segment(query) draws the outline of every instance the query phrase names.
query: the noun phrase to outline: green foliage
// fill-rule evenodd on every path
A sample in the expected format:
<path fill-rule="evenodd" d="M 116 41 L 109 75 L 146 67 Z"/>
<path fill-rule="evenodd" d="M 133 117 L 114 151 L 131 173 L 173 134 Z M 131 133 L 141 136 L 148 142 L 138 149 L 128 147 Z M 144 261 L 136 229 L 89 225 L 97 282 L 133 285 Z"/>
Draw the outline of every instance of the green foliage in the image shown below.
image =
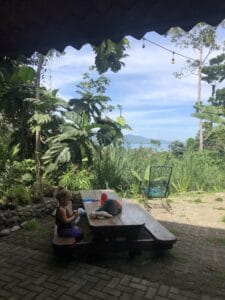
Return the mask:
<path fill-rule="evenodd" d="M 41 185 L 43 196 L 48 197 L 52 197 L 54 193 L 54 191 L 53 182 L 50 180 L 46 178 L 42 178 L 41 183 Z"/>
<path fill-rule="evenodd" d="M 175 157 L 179 157 L 183 155 L 185 147 L 183 143 L 179 141 L 173 141 L 175 142 L 171 142 L 169 145 L 169 149 L 171 152 Z"/>
<path fill-rule="evenodd" d="M 76 169 L 74 170 L 72 169 L 67 172 L 63 174 L 60 178 L 59 184 L 71 191 L 84 190 L 92 189 L 92 182 L 94 181 L 95 177 L 92 173 L 85 169 L 79 171 Z"/>
<path fill-rule="evenodd" d="M 129 49 L 129 43 L 128 39 L 124 38 L 119 43 L 115 43 L 110 40 L 109 39 L 104 41 L 98 46 L 93 46 L 93 49 L 96 55 L 95 60 L 95 65 L 99 73 L 101 74 L 105 72 L 109 69 L 114 72 L 118 72 L 124 65 L 124 64 L 125 63 L 120 60 L 128 56 L 125 52 L 128 47 Z"/>
<path fill-rule="evenodd" d="M 213 83 L 215 84 L 215 82 L 222 82 L 225 78 L 225 63 L 224 65 L 225 58 L 225 54 L 223 53 L 214 58 L 210 59 L 209 64 L 208 66 L 204 66 L 202 69 L 203 77 L 202 75 L 202 80 L 203 80 L 210 84 Z"/>
<path fill-rule="evenodd" d="M 225 216 L 223 216 L 224 217 L 220 220 L 224 223 L 225 223 Z"/>
<path fill-rule="evenodd" d="M 145 187 L 148 183 L 149 179 L 150 168 L 150 165 L 147 165 L 145 169 L 143 174 L 138 174 L 135 170 L 131 170 L 131 174 L 135 177 L 133 178 L 136 178 L 140 185 L 141 184 L 145 184 Z"/>
<path fill-rule="evenodd" d="M 220 152 L 223 156 L 225 151 L 224 147 L 225 137 L 224 133 L 225 131 L 225 88 L 216 89 L 216 85 L 224 81 L 225 77 L 225 67 L 224 63 L 225 59 L 225 54 L 223 53 L 214 58 L 209 61 L 209 65 L 202 68 L 202 80 L 203 80 L 212 85 L 212 96 L 208 99 L 209 105 L 204 105 L 200 103 L 195 106 L 196 111 L 193 116 L 206 121 L 204 122 L 205 148 Z"/>
<path fill-rule="evenodd" d="M 125 118 L 122 116 L 118 116 L 120 117 L 117 117 L 116 121 L 122 129 L 132 130 L 131 129 L 131 128 L 126 122 Z"/>
<path fill-rule="evenodd" d="M 189 138 L 186 140 L 185 147 L 187 151 L 192 151 L 197 150 L 197 145 L 196 140 L 192 138 Z"/>
<path fill-rule="evenodd" d="M 189 74 L 194 72 L 199 66 L 201 66 L 208 56 L 210 54 L 215 50 L 219 50 L 220 46 L 217 44 L 216 37 L 216 28 L 209 25 L 201 22 L 199 23 L 188 32 L 185 31 L 179 27 L 175 27 L 170 29 L 167 34 L 171 39 L 171 40 L 176 46 L 182 48 L 180 49 L 186 48 L 190 48 L 194 49 L 194 52 L 197 53 L 196 59 L 186 59 L 186 67 L 180 72 L 174 74 L 178 78 L 182 78 L 185 74 L 185 73 Z M 201 56 L 205 49 L 207 52 L 207 56 L 203 57 Z"/>
<path fill-rule="evenodd" d="M 23 185 L 17 184 L 19 185 L 14 185 L 9 189 L 8 189 L 6 193 L 6 197 L 15 205 L 25 205 L 30 203 L 31 201 L 31 197 L 30 190 L 26 187 Z"/>
<path fill-rule="evenodd" d="M 0 115 L 0 175 L 4 170 L 6 161 L 10 159 L 10 154 L 8 150 L 8 148 L 10 141 L 11 133 L 7 125 L 1 117 Z"/>
<path fill-rule="evenodd" d="M 32 82 L 35 78 L 35 70 L 31 67 L 25 66 L 27 65 L 21 65 L 23 66 L 19 66 L 17 70 L 12 74 L 11 79 L 13 82 L 18 83 L 18 81 L 23 83 Z"/>
<path fill-rule="evenodd" d="M 215 90 L 216 82 L 221 82 L 225 79 L 224 70 L 224 64 L 225 56 L 222 54 L 211 60 L 209 66 L 202 69 L 203 80 L 213 85 L 213 93 L 209 100 L 210 105 L 197 104 L 195 116 L 204 120 L 204 147 L 208 150 L 201 153 L 196 153 L 197 143 L 195 139 L 188 139 L 185 145 L 177 141 L 170 144 L 170 152 L 156 152 L 159 142 L 151 139 L 150 144 L 156 149 L 125 149 L 121 147 L 123 138 L 122 129 L 130 129 L 121 113 L 123 108 L 119 105 L 120 115 L 115 121 L 107 117 L 107 113 L 114 109 L 106 92 L 110 80 L 104 76 L 93 78 L 88 74 L 84 74 L 83 81 L 77 85 L 77 92 L 80 98 L 70 100 L 68 104 L 57 96 L 57 90 L 49 91 L 42 87 L 35 89 L 36 71 L 31 67 L 27 65 L 27 61 L 16 61 L 6 58 L 0 58 L 1 73 L 0 78 L 0 185 L 1 197 L 5 192 L 10 198 L 17 194 L 18 202 L 27 202 L 21 196 L 23 187 L 32 187 L 34 199 L 39 199 L 44 195 L 52 195 L 52 183 L 42 179 L 42 183 L 34 182 L 35 164 L 33 160 L 23 160 L 23 158 L 34 158 L 34 132 L 38 129 L 41 135 L 40 140 L 45 152 L 43 156 L 44 166 L 42 170 L 57 182 L 72 190 L 112 187 L 128 196 L 137 196 L 140 191 L 140 182 L 148 182 L 150 165 L 158 165 L 173 164 L 173 174 L 171 180 L 172 192 L 201 191 L 220 191 L 225 189 L 224 159 L 225 129 L 225 88 Z M 187 34 L 180 29 L 173 29 L 172 35 L 173 41 L 185 48 L 192 47 L 198 52 L 203 48 L 208 48 L 209 52 L 218 48 L 215 41 L 215 30 L 208 25 L 200 23 Z M 128 43 L 125 38 L 121 43 L 116 44 L 108 40 L 103 42 L 99 47 L 93 47 L 96 55 L 96 66 L 101 74 L 109 69 L 115 72 L 119 70 L 123 65 L 122 59 L 126 57 L 125 51 L 129 47 Z M 192 71 L 200 65 L 198 57 L 195 61 L 186 61 Z M 71 169 L 71 164 L 77 165 L 80 169 Z"/>
<path fill-rule="evenodd" d="M 34 172 L 35 168 L 35 164 L 34 160 L 28 159 L 20 161 L 13 161 L 7 160 L 5 164 L 5 170 L 1 173 L 0 182 L 0 186 L 3 191 L 5 191 L 9 189 L 13 184 L 23 184 L 27 186 L 31 186 L 34 181 L 35 176 Z"/>
<path fill-rule="evenodd" d="M 151 153 L 150 149 L 139 148 L 141 149 L 127 149 L 116 147 L 108 147 L 102 152 L 101 156 L 96 156 L 94 162 L 93 166 L 93 170 L 96 175 L 95 188 L 111 188 L 122 192 L 128 196 L 136 195 L 138 190 L 140 192 L 140 183 L 144 177 L 148 180 L 149 172 L 149 165 L 152 164 L 157 163 L 161 164 L 165 163 L 165 154 L 160 154 L 157 156 Z"/>
<path fill-rule="evenodd" d="M 108 147 L 102 151 L 101 156 L 95 157 L 93 168 L 96 175 L 96 179 L 95 186 L 99 188 L 112 188 L 120 191 L 127 190 L 131 183 L 131 175 L 130 171 L 129 166 L 131 162 L 131 158 L 132 154 L 127 152 L 122 148 Z"/>
<path fill-rule="evenodd" d="M 171 181 L 173 191 L 177 192 L 200 191 L 222 191 L 225 187 L 225 176 L 223 171 L 223 167 L 218 160 L 216 164 L 215 158 L 212 153 L 207 151 L 200 152 L 192 152 L 186 151 L 181 159 L 177 159 L 172 162 L 174 166 Z"/>
<path fill-rule="evenodd" d="M 44 229 L 43 225 L 37 220 L 36 219 L 33 219 L 29 220 L 25 222 L 24 223 L 22 227 L 24 227 L 22 228 L 28 231 L 43 231 Z"/>
<path fill-rule="evenodd" d="M 25 65 L 24 62 L 12 60 L 5 57 L 0 59 L 0 67 L 4 75 L 0 79 L 0 113 L 5 123 L 8 124 L 11 131 L 10 142 L 9 146 L 19 144 L 20 146 L 19 157 L 22 159 L 32 157 L 30 156 L 33 152 L 33 145 L 34 147 L 33 138 L 28 123 L 29 118 L 33 115 L 33 109 L 23 101 L 27 97 L 33 97 L 35 92 L 34 87 L 34 69 Z"/>
<path fill-rule="evenodd" d="M 96 79 L 92 79 L 89 74 L 85 73 L 83 77 L 83 81 L 77 85 L 78 89 L 77 93 L 81 95 L 81 99 L 71 99 L 69 102 L 69 111 L 64 113 L 65 123 L 60 128 L 60 133 L 49 139 L 48 138 L 49 148 L 43 156 L 42 158 L 46 167 L 45 174 L 47 174 L 61 167 L 70 163 L 76 164 L 81 167 L 85 158 L 90 166 L 91 165 L 95 154 L 98 147 L 95 141 L 97 140 L 100 145 L 105 146 L 118 143 L 122 141 L 123 136 L 121 132 L 122 127 L 116 122 L 107 117 L 102 117 L 102 114 L 112 110 L 112 106 L 108 104 L 110 98 L 105 95 L 106 89 L 110 81 L 105 76 L 101 76 Z"/>
<path fill-rule="evenodd" d="M 218 46 L 216 43 L 216 30 L 214 27 L 202 22 L 199 22 L 191 31 L 187 32 L 182 29 L 178 27 L 171 28 L 167 34 L 169 36 L 171 36 L 172 42 L 173 42 L 178 46 L 182 48 L 187 48 L 191 46 L 194 49 L 200 50 L 198 49 L 202 46 L 203 46 L 207 48 L 210 48 L 210 50 L 218 50 Z"/>
<path fill-rule="evenodd" d="M 82 159 L 87 158 L 90 164 L 92 160 L 93 154 L 96 150 L 96 148 L 92 139 L 92 129 L 95 127 L 87 121 L 85 114 L 84 116 L 80 116 L 75 113 L 71 112 L 70 113 L 66 113 L 67 123 L 61 127 L 63 132 L 57 135 L 49 139 L 48 138 L 49 148 L 43 156 L 42 158 L 45 166 L 45 174 L 48 174 L 58 169 L 60 166 L 67 165 L 71 162 L 75 164 L 82 165 Z"/>
<path fill-rule="evenodd" d="M 42 184 L 41 180 L 37 181 L 35 181 L 32 186 L 31 191 L 34 204 L 35 203 L 39 203 L 41 201 L 43 197 Z"/>
<path fill-rule="evenodd" d="M 57 96 L 58 90 L 54 90 L 48 91 L 44 89 L 46 88 L 39 88 L 39 98 L 40 99 L 27 97 L 24 101 L 29 103 L 33 108 L 34 109 L 34 113 L 30 119 L 29 122 L 33 127 L 40 126 L 41 126 L 44 131 L 47 127 L 42 125 L 46 125 L 50 124 L 53 126 L 56 121 L 59 125 L 62 121 L 62 119 L 60 116 L 63 111 L 67 108 L 67 104 L 64 100 Z"/>

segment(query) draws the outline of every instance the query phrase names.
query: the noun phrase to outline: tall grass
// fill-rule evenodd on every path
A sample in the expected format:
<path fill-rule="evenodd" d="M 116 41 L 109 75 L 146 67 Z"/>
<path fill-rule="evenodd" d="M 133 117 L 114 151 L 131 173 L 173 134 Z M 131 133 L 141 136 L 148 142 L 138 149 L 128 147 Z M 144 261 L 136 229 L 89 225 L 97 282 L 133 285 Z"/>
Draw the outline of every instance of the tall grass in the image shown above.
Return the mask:
<path fill-rule="evenodd" d="M 225 175 L 223 165 L 220 164 L 218 160 L 215 159 L 210 152 L 206 151 L 200 152 L 192 152 L 188 151 L 184 153 L 182 158 L 173 160 L 174 167 L 171 181 L 172 191 L 178 192 L 199 191 L 220 191 L 225 189 Z"/>
<path fill-rule="evenodd" d="M 128 189 L 132 182 L 130 167 L 131 163 L 135 161 L 134 160 L 133 153 L 129 152 L 122 148 L 108 147 L 101 153 L 101 157 L 98 157 L 95 159 L 93 167 L 96 174 L 96 180 L 95 184 L 97 188 L 113 188 L 117 190 L 124 190 Z"/>
<path fill-rule="evenodd" d="M 140 189 L 140 183 L 134 175 L 134 170 L 144 181 L 144 177 L 146 180 L 146 169 L 149 165 L 154 164 L 164 164 L 167 160 L 164 155 L 160 154 L 154 155 L 153 154 L 150 149 L 141 148 L 139 149 L 128 149 L 120 148 L 110 147 L 105 149 L 100 157 L 96 157 L 94 162 L 93 169 L 96 175 L 96 180 L 95 184 L 96 188 L 112 188 L 125 193 L 131 194 L 138 193 Z"/>
<path fill-rule="evenodd" d="M 95 183 L 95 188 L 111 188 L 127 194 L 134 194 L 140 192 L 140 182 L 139 177 L 143 181 L 147 182 L 148 176 L 149 166 L 154 165 L 173 165 L 173 170 L 171 179 L 170 190 L 172 193 L 193 191 L 221 191 L 225 189 L 225 176 L 223 160 L 214 156 L 212 152 L 206 151 L 198 152 L 186 151 L 183 156 L 179 158 L 174 158 L 169 152 L 154 153 L 149 149 L 144 148 L 136 149 L 129 149 L 110 147 L 103 151 L 102 156 L 96 157 L 94 162 L 93 169 L 96 178 Z"/>

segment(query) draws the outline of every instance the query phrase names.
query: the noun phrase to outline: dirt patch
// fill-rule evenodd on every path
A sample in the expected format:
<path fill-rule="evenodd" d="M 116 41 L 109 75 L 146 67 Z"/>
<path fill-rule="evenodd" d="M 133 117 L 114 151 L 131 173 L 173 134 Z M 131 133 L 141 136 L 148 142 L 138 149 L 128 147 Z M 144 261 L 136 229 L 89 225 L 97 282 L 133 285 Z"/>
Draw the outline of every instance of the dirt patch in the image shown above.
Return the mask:
<path fill-rule="evenodd" d="M 182 224 L 187 224 L 195 226 L 199 226 L 212 228 L 225 229 L 225 193 L 215 193 L 211 194 L 197 193 L 184 193 L 186 194 L 181 194 L 175 197 L 170 197 L 167 199 L 158 200 L 154 200 L 148 201 L 149 206 L 149 210 L 153 216 L 160 220 L 170 222 L 174 222 Z"/>

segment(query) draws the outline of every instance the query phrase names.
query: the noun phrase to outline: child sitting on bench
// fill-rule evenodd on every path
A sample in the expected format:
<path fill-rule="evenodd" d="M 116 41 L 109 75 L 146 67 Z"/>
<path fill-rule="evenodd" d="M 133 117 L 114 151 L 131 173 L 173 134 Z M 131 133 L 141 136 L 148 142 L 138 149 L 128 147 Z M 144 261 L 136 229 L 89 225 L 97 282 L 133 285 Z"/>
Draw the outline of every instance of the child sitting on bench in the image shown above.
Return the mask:
<path fill-rule="evenodd" d="M 70 192 L 62 187 L 58 187 L 58 188 L 55 194 L 55 198 L 58 200 L 59 204 L 56 211 L 56 222 L 58 235 L 61 237 L 74 237 L 76 241 L 77 242 L 78 242 L 83 238 L 83 234 L 80 228 L 76 226 L 73 226 L 72 223 L 76 218 L 79 214 L 79 212 L 75 211 L 71 214 L 67 208 L 67 206 L 71 200 L 72 196 Z"/>

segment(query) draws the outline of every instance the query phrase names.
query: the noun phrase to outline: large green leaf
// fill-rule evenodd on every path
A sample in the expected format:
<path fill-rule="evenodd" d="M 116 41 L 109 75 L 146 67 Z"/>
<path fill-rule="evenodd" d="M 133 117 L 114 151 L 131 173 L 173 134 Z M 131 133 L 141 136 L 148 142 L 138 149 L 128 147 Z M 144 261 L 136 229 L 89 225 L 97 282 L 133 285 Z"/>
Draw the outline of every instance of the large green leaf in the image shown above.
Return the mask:
<path fill-rule="evenodd" d="M 18 70 L 18 71 L 12 74 L 11 80 L 17 82 L 15 81 L 20 81 L 24 82 L 33 81 L 35 77 L 36 74 L 34 69 L 31 67 L 25 66 L 21 66 Z"/>
<path fill-rule="evenodd" d="M 65 147 L 59 154 L 56 160 L 56 164 L 61 163 L 65 163 L 70 161 L 71 157 L 71 155 L 69 147 Z"/>
<path fill-rule="evenodd" d="M 30 122 L 36 121 L 35 122 L 39 125 L 41 125 L 46 124 L 52 121 L 52 116 L 51 116 L 47 114 L 36 113 L 31 117 Z"/>

